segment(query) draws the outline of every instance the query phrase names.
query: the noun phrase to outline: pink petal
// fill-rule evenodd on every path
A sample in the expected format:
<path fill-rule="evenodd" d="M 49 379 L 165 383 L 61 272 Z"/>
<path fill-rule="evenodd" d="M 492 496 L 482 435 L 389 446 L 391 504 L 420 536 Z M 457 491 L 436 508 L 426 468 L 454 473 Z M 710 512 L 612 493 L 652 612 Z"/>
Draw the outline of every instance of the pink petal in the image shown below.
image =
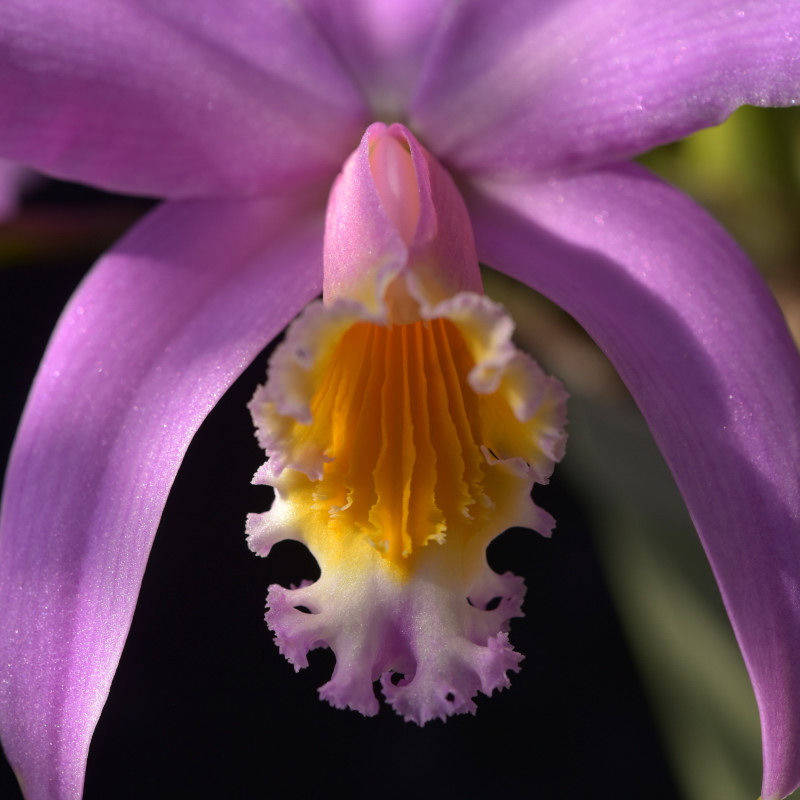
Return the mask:
<path fill-rule="evenodd" d="M 427 66 L 423 83 L 411 107 L 411 119 L 421 140 L 446 163 L 462 172 L 540 175 L 581 169 L 626 158 L 724 120 L 738 105 L 792 105 L 800 101 L 800 3 L 796 0 L 657 0 L 648 3 L 637 0 L 577 0 L 545 3 L 516 0 L 494 3 L 466 0 L 458 9 Z"/>
<path fill-rule="evenodd" d="M 400 2 L 387 2 L 383 0 L 350 0 L 346 3 L 336 0 L 303 0 L 302 4 L 333 48 L 340 56 L 356 84 L 368 99 L 375 119 L 402 120 L 434 37 L 444 18 L 448 0 L 404 0 Z"/>
<path fill-rule="evenodd" d="M 783 797 L 800 784 L 800 430 L 800 359 L 776 304 L 756 272 L 728 236 L 693 202 L 638 168 L 627 167 L 524 187 L 489 185 L 469 198 L 480 258 L 542 291 L 575 317 L 611 358 L 642 410 L 685 498 L 717 579 L 753 683 L 761 715 L 765 766 L 763 798 Z"/>
<path fill-rule="evenodd" d="M 321 289 L 322 210 L 304 213 L 291 203 L 185 201 L 165 205 L 148 217 L 99 262 L 68 304 L 44 358 L 25 411 L 7 473 L 0 533 L 0 725 L 4 749 L 30 800 L 80 797 L 89 741 L 102 708 L 125 641 L 150 547 L 170 487 L 193 433 L 227 387 L 268 341 Z"/>
<path fill-rule="evenodd" d="M 331 181 L 345 157 L 356 146 L 366 121 L 364 104 L 336 56 L 302 12 L 278 0 L 255 3 L 163 0 L 82 0 L 79 4 L 50 0 L 5 0 L 0 8 L 0 152 L 4 157 L 30 164 L 55 175 L 117 191 L 172 197 L 251 194 L 320 179 Z"/>

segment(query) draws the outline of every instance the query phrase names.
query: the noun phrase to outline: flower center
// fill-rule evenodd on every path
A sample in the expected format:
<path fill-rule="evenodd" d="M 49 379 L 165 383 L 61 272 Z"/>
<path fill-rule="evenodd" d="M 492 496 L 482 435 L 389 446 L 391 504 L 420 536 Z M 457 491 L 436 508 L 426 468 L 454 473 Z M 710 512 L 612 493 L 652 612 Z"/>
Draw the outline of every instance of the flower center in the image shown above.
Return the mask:
<path fill-rule="evenodd" d="M 550 441 L 560 442 L 560 397 L 551 394 L 551 383 L 509 343 L 510 319 L 487 299 L 465 293 L 441 308 L 443 313 L 405 324 L 380 323 L 359 316 L 356 310 L 315 307 L 295 323 L 286 342 L 275 353 L 267 385 L 255 396 L 252 407 L 263 445 L 272 458 L 274 478 L 268 480 L 307 521 L 309 547 L 337 563 L 355 563 L 354 552 L 369 542 L 370 549 L 399 580 L 406 580 L 418 567 L 426 545 L 443 546 L 457 563 L 466 549 L 482 548 L 505 527 L 526 521 L 530 501 L 528 495 L 532 481 L 545 482 L 559 451 Z"/>
<path fill-rule="evenodd" d="M 555 521 L 530 499 L 533 483 L 546 483 L 564 448 L 564 389 L 512 344 L 513 323 L 503 309 L 484 296 L 467 209 L 450 176 L 403 126 L 371 125 L 331 190 L 325 227 L 323 301 L 311 304 L 293 324 L 270 360 L 267 383 L 259 388 L 250 404 L 258 439 L 268 458 L 253 480 L 275 488 L 271 510 L 248 516 L 248 545 L 265 556 L 276 543 L 291 538 L 306 545 L 319 563 L 320 579 L 287 589 L 276 585 L 269 589 L 267 621 L 283 654 L 298 668 L 305 667 L 309 650 L 326 645 L 336 654 L 336 669 L 319 694 L 333 704 L 374 715 L 379 707 L 372 686 L 379 677 L 385 698 L 403 717 L 419 722 L 474 710 L 473 695 L 505 687 L 522 658 L 508 644 L 508 621 L 520 615 L 524 584 L 519 577 L 495 574 L 486 563 L 486 548 L 503 530 L 520 525 L 549 536 Z"/>
<path fill-rule="evenodd" d="M 328 375 L 311 402 L 313 436 L 327 439 L 323 475 L 314 492 L 315 508 L 329 515 L 338 535 L 364 534 L 386 557 L 397 562 L 432 540 L 442 542 L 447 532 L 467 533 L 474 506 L 486 506 L 478 397 L 468 384 L 468 373 L 475 365 L 460 333 L 450 320 L 438 319 L 410 324 L 385 326 L 364 322 L 355 324 L 345 333 L 333 355 Z"/>

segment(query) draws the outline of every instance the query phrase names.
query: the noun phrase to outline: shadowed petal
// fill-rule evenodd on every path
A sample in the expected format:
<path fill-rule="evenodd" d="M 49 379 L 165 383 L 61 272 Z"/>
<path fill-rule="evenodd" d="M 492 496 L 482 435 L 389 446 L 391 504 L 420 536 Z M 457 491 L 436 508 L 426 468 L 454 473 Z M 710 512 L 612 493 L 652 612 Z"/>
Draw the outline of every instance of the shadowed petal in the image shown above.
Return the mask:
<path fill-rule="evenodd" d="M 764 800 L 785 796 L 800 783 L 800 426 L 800 360 L 772 296 L 748 261 L 720 227 L 683 195 L 634 166 L 523 188 L 492 185 L 468 198 L 480 258 L 538 289 L 572 314 L 611 358 L 643 412 L 684 496 L 709 558 L 751 676 L 761 714 L 765 769 Z"/>
<path fill-rule="evenodd" d="M 370 103 L 376 119 L 402 119 L 433 38 L 443 17 L 443 12 L 451 0 L 404 0 L 400 2 L 387 2 L 383 0 L 352 0 L 344 4 L 340 0 L 303 0 L 303 4 L 323 35 L 327 38 Z"/>
<path fill-rule="evenodd" d="M 0 221 L 13 217 L 17 212 L 21 195 L 28 185 L 35 182 L 37 178 L 36 173 L 29 169 L 16 163 L 0 159 Z"/>
<path fill-rule="evenodd" d="M 5 0 L 0 6 L 0 154 L 56 175 L 117 191 L 172 197 L 255 194 L 283 184 L 333 178 L 346 155 L 357 145 L 366 120 L 363 101 L 327 45 L 301 11 L 277 0 L 252 3 L 205 0 L 189 3 L 172 0 L 83 0 L 79 4 L 50 0 Z"/>
<path fill-rule="evenodd" d="M 517 0 L 495 3 L 466 0 L 453 16 L 428 63 L 420 90 L 410 110 L 419 138 L 447 164 L 462 172 L 541 175 L 577 170 L 626 158 L 724 120 L 738 105 L 790 105 L 800 102 L 800 3 L 796 0 L 657 0 L 648 3 L 635 0 L 536 2 Z"/>
<path fill-rule="evenodd" d="M 0 527 L 0 717 L 3 745 L 29 800 L 80 798 L 89 740 L 101 710 L 126 637 L 149 551 L 166 497 L 190 439 L 209 410 L 244 367 L 321 288 L 322 213 L 304 214 L 290 203 L 185 201 L 164 205 L 145 220 L 98 263 L 67 306 L 42 363 L 17 436 L 8 471 Z"/>

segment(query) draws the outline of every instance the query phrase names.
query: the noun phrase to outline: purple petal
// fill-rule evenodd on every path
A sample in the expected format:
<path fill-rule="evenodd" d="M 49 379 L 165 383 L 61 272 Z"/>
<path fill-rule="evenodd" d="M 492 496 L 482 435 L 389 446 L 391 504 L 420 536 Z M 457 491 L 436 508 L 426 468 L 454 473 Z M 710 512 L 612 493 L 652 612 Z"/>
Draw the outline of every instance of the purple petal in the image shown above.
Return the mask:
<path fill-rule="evenodd" d="M 68 305 L 42 363 L 18 433 L 7 476 L 0 536 L 0 729 L 7 757 L 18 773 L 29 800 L 79 798 L 90 737 L 104 703 L 127 634 L 148 554 L 166 497 L 190 439 L 209 410 L 245 366 L 321 288 L 322 210 L 299 215 L 296 203 L 185 201 L 164 205 L 147 218 L 96 266 Z"/>
<path fill-rule="evenodd" d="M 763 792 L 764 800 L 785 796 L 800 783 L 800 461 L 800 359 L 775 302 L 755 270 L 721 228 L 686 197 L 633 166 L 525 187 L 489 186 L 469 197 L 480 258 L 543 292 L 573 315 L 611 358 L 643 412 L 684 496 L 709 558 L 751 676 L 761 714 L 765 770 Z"/>
<path fill-rule="evenodd" d="M 443 18 L 443 11 L 450 0 L 404 0 L 400 2 L 386 2 L 382 0 L 354 0 L 344 3 L 339 0 L 303 0 L 303 4 L 333 48 L 340 56 L 372 107 L 375 119 L 402 119 L 433 38 Z"/>
<path fill-rule="evenodd" d="M 767 0 L 621 0 L 536 3 L 524 0 L 489 3 L 465 0 L 447 28 L 425 70 L 425 78 L 410 111 L 416 133 L 425 144 L 449 165 L 462 172 L 540 175 L 577 170 L 626 158 L 724 120 L 738 105 L 791 105 L 800 102 L 800 2 Z"/>
<path fill-rule="evenodd" d="M 169 197 L 252 194 L 322 178 L 331 181 L 345 157 L 355 148 L 366 123 L 364 103 L 334 54 L 304 14 L 287 3 L 269 0 L 260 3 L 163 0 L 88 0 L 66 4 L 57 0 L 5 0 L 0 8 L 0 152 L 4 157 L 30 164 L 55 175 L 119 191 Z"/>

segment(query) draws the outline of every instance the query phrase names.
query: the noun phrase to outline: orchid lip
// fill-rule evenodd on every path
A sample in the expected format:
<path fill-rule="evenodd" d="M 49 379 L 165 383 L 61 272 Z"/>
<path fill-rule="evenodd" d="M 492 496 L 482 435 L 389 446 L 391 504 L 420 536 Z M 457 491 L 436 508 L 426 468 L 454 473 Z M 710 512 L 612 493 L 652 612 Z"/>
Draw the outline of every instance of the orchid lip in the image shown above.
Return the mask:
<path fill-rule="evenodd" d="M 319 693 L 334 705 L 373 715 L 379 707 L 371 685 L 380 676 L 385 698 L 404 718 L 418 722 L 475 710 L 474 694 L 504 688 L 521 659 L 508 643 L 508 620 L 521 614 L 522 580 L 493 572 L 486 563 L 485 547 L 509 526 L 527 526 L 549 536 L 555 522 L 529 498 L 533 482 L 546 483 L 564 448 L 564 390 L 511 344 L 513 325 L 504 311 L 481 294 L 461 291 L 440 299 L 450 280 L 450 264 L 437 258 L 441 252 L 465 252 L 463 245 L 440 248 L 441 242 L 472 235 L 454 184 L 444 181 L 434 196 L 418 173 L 411 153 L 421 151 L 408 132 L 396 125 L 369 131 L 331 195 L 326 251 L 347 252 L 355 264 L 355 297 L 339 292 L 308 308 L 293 324 L 270 362 L 267 383 L 258 389 L 250 405 L 259 441 L 269 458 L 253 481 L 273 486 L 277 496 L 270 511 L 248 518 L 248 544 L 262 556 L 284 538 L 305 543 L 320 566 L 320 579 L 293 589 L 269 588 L 267 621 L 283 654 L 297 667 L 305 667 L 309 649 L 324 645 L 334 650 L 337 661 L 332 679 Z M 373 241 L 401 241 L 389 269 L 374 247 L 354 251 L 363 224 Z M 369 220 L 340 213 L 365 196 L 375 200 Z M 423 210 L 436 216 L 434 247 L 419 232 Z"/>
<path fill-rule="evenodd" d="M 270 363 L 268 383 L 258 389 L 250 405 L 260 443 L 269 457 L 253 482 L 273 486 L 277 497 L 268 513 L 249 515 L 247 529 L 250 548 L 265 557 L 277 542 L 291 538 L 306 545 L 320 566 L 320 579 L 292 589 L 270 586 L 266 618 L 281 652 L 298 668 L 306 667 L 308 650 L 327 645 L 338 660 L 331 680 L 319 693 L 337 707 L 348 707 L 371 716 L 379 709 L 371 684 L 380 676 L 385 697 L 400 715 L 417 723 L 475 710 L 473 695 L 504 688 L 521 659 L 508 642 L 508 620 L 520 615 L 524 584 L 512 575 L 496 575 L 486 563 L 485 547 L 505 529 L 521 525 L 549 536 L 555 521 L 530 500 L 533 482 L 546 483 L 564 448 L 564 389 L 510 344 L 511 327 L 503 310 L 483 296 L 462 293 L 426 311 L 424 318 L 401 324 L 372 318 L 363 306 L 340 299 L 331 305 L 313 304 L 294 322 Z"/>

